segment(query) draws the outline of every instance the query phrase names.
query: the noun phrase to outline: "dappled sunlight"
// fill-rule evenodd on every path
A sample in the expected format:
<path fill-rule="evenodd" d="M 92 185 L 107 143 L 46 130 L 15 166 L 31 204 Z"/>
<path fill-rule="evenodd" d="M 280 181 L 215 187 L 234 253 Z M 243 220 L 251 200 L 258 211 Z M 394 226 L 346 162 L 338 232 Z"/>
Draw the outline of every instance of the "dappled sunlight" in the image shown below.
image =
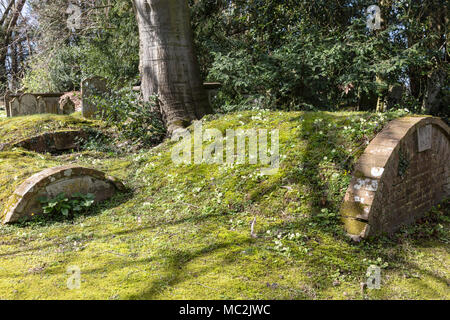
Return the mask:
<path fill-rule="evenodd" d="M 349 174 L 362 148 L 387 121 L 399 115 L 381 115 L 366 113 L 292 113 L 251 111 L 239 116 L 232 114 L 206 121 L 204 126 L 223 128 L 245 126 L 280 129 L 280 168 L 274 176 L 260 176 L 258 165 L 174 165 L 169 157 L 173 143 L 167 142 L 154 149 L 116 159 L 112 156 L 99 164 L 102 170 L 118 173 L 130 190 L 94 207 L 86 214 L 69 221 L 49 222 L 28 222 L 20 225 L 0 226 L 0 255 L 2 262 L 0 269 L 0 298 L 147 299 L 359 299 L 363 297 L 360 285 L 370 264 L 382 265 L 383 290 L 363 292 L 368 298 L 445 298 L 449 252 L 445 239 L 448 235 L 448 228 L 426 242 L 414 239 L 414 233 L 354 244 L 348 239 L 339 220 L 338 210 L 349 181 Z M 39 168 L 50 160 L 24 151 L 14 159 L 1 153 L 3 170 L 19 159 Z M 68 290 L 66 268 L 78 265 L 81 271 L 81 290 Z M 98 155 L 87 152 L 79 161 L 87 164 L 92 162 Z M 416 248 L 429 258 L 417 261 Z M 249 231 L 253 220 L 255 236 Z M 28 165 L 23 177 L 31 173 Z"/>

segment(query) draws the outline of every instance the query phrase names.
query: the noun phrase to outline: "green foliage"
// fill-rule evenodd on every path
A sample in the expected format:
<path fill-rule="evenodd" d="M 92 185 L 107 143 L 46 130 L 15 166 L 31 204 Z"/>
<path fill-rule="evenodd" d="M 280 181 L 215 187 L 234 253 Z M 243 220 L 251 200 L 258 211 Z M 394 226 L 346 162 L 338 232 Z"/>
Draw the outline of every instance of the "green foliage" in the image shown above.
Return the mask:
<path fill-rule="evenodd" d="M 101 76 L 108 79 L 109 83 L 120 85 L 124 83 L 135 83 L 139 75 L 138 67 L 139 63 L 139 42 L 137 26 L 131 1 L 125 0 L 118 0 L 106 11 L 87 8 L 88 12 L 95 12 L 95 23 L 91 22 L 92 26 L 87 26 L 78 33 L 71 33 L 67 28 L 65 19 L 59 20 L 49 12 L 57 10 L 65 11 L 67 7 L 67 1 L 59 1 L 59 3 L 37 1 L 33 2 L 34 13 L 43 27 L 37 29 L 39 36 L 34 40 L 44 48 L 30 60 L 30 68 L 21 82 L 25 90 L 37 92 L 62 92 L 78 90 L 82 79 L 92 76 Z M 59 23 L 60 29 L 54 27 Z"/>
<path fill-rule="evenodd" d="M 339 215 L 335 214 L 337 213 L 332 212 L 326 208 L 322 208 L 320 212 L 321 213 L 316 214 L 314 217 L 312 224 L 316 223 L 317 224 L 325 227 L 334 225 L 338 223 L 339 219 Z"/>
<path fill-rule="evenodd" d="M 88 134 L 86 138 L 80 137 L 77 139 L 77 143 L 81 148 L 82 150 L 89 151 L 95 151 L 104 153 L 112 156 L 121 152 L 120 148 L 117 147 L 116 142 L 113 135 L 108 135 L 101 131 L 88 129 L 84 131 Z"/>
<path fill-rule="evenodd" d="M 65 92 L 79 89 L 81 81 L 83 76 L 80 63 L 85 57 L 81 47 L 65 46 L 53 51 L 50 57 L 44 56 L 46 57 L 39 56 L 31 60 L 31 68 L 22 80 L 22 84 L 25 89 L 31 92 Z"/>
<path fill-rule="evenodd" d="M 156 105 L 156 97 L 150 103 L 145 103 L 139 98 L 139 93 L 133 91 L 128 87 L 117 90 L 112 90 L 110 93 L 92 96 L 91 103 L 96 104 L 99 111 L 99 117 L 108 124 L 117 129 L 118 138 L 132 141 L 134 145 L 145 146 L 153 146 L 162 141 L 166 134 L 164 124 L 158 111 Z"/>
<path fill-rule="evenodd" d="M 47 217 L 54 218 L 60 218 L 62 215 L 64 218 L 68 218 L 74 215 L 79 214 L 85 211 L 92 206 L 95 200 L 95 195 L 88 193 L 89 194 L 74 193 L 71 197 L 67 197 L 65 193 L 59 193 L 55 198 L 51 199 L 44 197 L 39 198 L 39 202 L 40 202 L 42 206 L 43 212 Z"/>
<path fill-rule="evenodd" d="M 335 110 L 346 108 L 353 110 L 375 110 L 377 99 L 386 100 L 390 86 L 400 84 L 407 89 L 398 104 L 391 108 L 407 108 L 417 113 L 428 112 L 448 119 L 450 112 L 448 105 L 450 96 L 448 75 L 450 71 L 447 38 L 445 34 L 447 3 L 443 0 L 424 1 L 402 0 L 380 4 L 383 20 L 382 29 L 375 32 L 368 30 L 366 22 L 366 8 L 374 3 L 369 0 L 335 0 L 329 1 L 311 0 L 190 0 L 195 44 L 203 78 L 212 81 L 224 83 L 214 103 L 216 110 L 222 112 L 252 109 L 311 110 Z M 138 29 L 131 1 L 117 0 L 106 10 L 94 10 L 89 24 L 77 33 L 68 32 L 61 14 L 53 13 L 55 7 L 64 12 L 67 1 L 59 0 L 54 3 L 32 0 L 39 24 L 35 41 L 42 50 L 30 60 L 30 68 L 23 81 L 24 89 L 32 91 L 67 91 L 79 88 L 80 79 L 94 75 L 104 76 L 116 88 L 139 83 L 139 48 Z M 432 106 L 425 106 L 428 89 L 440 88 L 437 100 Z M 436 73 L 443 74 L 439 84 L 429 80 Z"/>
<path fill-rule="evenodd" d="M 97 75 L 108 79 L 109 83 L 116 84 L 121 87 L 125 83 L 135 83 L 139 78 L 139 36 L 137 24 L 133 8 L 132 1 L 126 0 L 115 0 L 106 14 L 98 12 L 98 24 L 94 30 L 83 37 L 79 46 L 83 48 L 83 59 L 79 61 L 82 68 L 83 76 Z"/>
<path fill-rule="evenodd" d="M 450 71 L 448 51 L 441 50 L 447 46 L 444 32 L 446 1 L 417 2 L 410 0 L 397 1 L 381 6 L 383 23 L 381 31 L 372 32 L 366 26 L 366 9 L 374 2 L 362 0 L 334 1 L 252 0 L 202 0 L 191 1 L 196 44 L 203 73 L 210 81 L 221 81 L 224 85 L 214 105 L 219 111 L 241 110 L 248 106 L 247 101 L 255 101 L 254 106 L 258 108 L 267 108 L 297 110 L 350 108 L 360 110 L 374 110 L 378 97 L 385 99 L 390 85 L 399 83 L 410 89 L 403 97 L 400 106 L 422 113 L 423 100 L 427 89 L 435 85 L 426 80 L 435 72 L 439 70 L 448 76 Z M 441 84 L 440 107 L 433 110 L 434 114 L 447 117 L 450 110 L 445 102 L 448 97 L 448 79 L 445 85 Z"/>

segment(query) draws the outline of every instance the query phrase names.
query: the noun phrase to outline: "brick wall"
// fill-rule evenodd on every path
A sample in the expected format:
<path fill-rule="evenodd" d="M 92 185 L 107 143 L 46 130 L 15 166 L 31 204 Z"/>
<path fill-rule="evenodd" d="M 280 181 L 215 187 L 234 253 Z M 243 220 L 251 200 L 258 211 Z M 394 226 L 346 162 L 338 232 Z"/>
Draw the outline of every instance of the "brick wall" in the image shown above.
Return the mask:
<path fill-rule="evenodd" d="M 413 222 L 422 216 L 433 206 L 439 203 L 445 197 L 450 196 L 450 128 L 438 118 L 428 117 L 407 117 L 392 121 L 382 130 L 370 144 L 356 164 L 352 180 L 348 189 L 342 206 L 341 213 L 347 231 L 355 240 L 384 233 L 392 233 L 402 226 Z"/>

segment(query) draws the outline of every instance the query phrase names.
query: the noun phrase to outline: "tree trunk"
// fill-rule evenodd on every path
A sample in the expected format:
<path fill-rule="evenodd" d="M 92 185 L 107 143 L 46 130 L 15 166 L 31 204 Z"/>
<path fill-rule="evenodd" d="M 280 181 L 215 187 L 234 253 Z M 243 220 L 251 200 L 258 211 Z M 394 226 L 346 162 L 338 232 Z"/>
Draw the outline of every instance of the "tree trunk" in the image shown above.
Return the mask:
<path fill-rule="evenodd" d="M 436 53 L 432 59 L 434 63 L 433 68 L 428 74 L 425 91 L 422 104 L 422 112 L 434 115 L 439 113 L 440 106 L 442 103 L 442 96 L 441 92 L 445 85 L 447 77 L 448 63 L 449 54 L 447 50 L 448 32 L 448 26 L 449 22 L 448 15 L 448 8 L 445 2 L 436 0 L 432 1 L 429 1 L 427 11 L 429 12 L 428 25 L 427 31 L 436 36 L 432 41 L 429 49 L 434 50 Z"/>
<path fill-rule="evenodd" d="M 384 93 L 380 94 L 379 94 L 377 101 L 376 110 L 376 112 L 386 112 L 387 110 L 386 98 Z M 378 74 L 376 76 L 376 82 L 379 86 L 383 86 L 385 84 L 385 80 Z"/>
<path fill-rule="evenodd" d="M 201 118 L 205 115 L 212 112 L 200 75 L 200 70 L 193 46 L 193 37 L 190 22 L 190 14 L 187 0 L 134 0 L 140 39 L 140 56 L 141 90 L 145 101 L 149 101 L 152 95 L 157 95 L 160 109 L 170 134 L 176 129 L 185 127 L 193 120 Z"/>
<path fill-rule="evenodd" d="M 390 0 L 382 0 L 378 3 L 381 10 L 381 29 L 375 32 L 377 37 L 381 37 L 385 38 L 386 43 L 388 41 L 387 36 L 382 32 L 387 29 L 387 25 L 389 22 L 388 17 L 391 9 L 391 5 L 392 5 Z M 376 111 L 379 112 L 384 112 L 387 110 L 386 95 L 387 90 L 383 90 L 383 92 L 379 94 L 377 102 Z M 376 74 L 376 82 L 379 87 L 386 86 L 386 79 L 380 74 Z M 379 49 L 382 51 L 382 48 Z M 385 57 L 386 59 L 389 57 Z"/>
<path fill-rule="evenodd" d="M 0 84 L 4 84 L 7 88 L 8 77 L 6 68 L 6 64 L 8 53 L 8 48 L 13 41 L 12 36 L 18 22 L 18 20 L 25 5 L 26 0 L 19 0 L 16 4 L 16 0 L 11 0 L 8 5 L 0 20 L 1 37 L 0 42 Z"/>
<path fill-rule="evenodd" d="M 18 63 L 19 65 L 18 56 L 18 43 L 17 46 L 13 43 L 10 47 L 11 71 L 10 69 L 10 82 L 9 89 L 14 92 L 17 88 L 16 89 L 16 84 L 17 76 L 19 68 Z"/>
<path fill-rule="evenodd" d="M 422 112 L 426 114 L 436 114 L 439 110 L 439 106 L 441 101 L 439 95 L 444 85 L 446 75 L 444 71 L 436 70 L 429 75 L 427 83 L 427 87 L 422 104 Z"/>

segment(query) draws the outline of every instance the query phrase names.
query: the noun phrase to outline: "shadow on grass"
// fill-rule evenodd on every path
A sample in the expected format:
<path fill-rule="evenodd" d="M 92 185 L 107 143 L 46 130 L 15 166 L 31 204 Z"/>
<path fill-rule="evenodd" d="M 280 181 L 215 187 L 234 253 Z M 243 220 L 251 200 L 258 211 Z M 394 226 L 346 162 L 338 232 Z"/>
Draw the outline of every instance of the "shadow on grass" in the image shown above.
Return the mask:
<path fill-rule="evenodd" d="M 400 246 L 398 241 L 376 240 L 369 240 L 361 244 L 355 244 L 345 237 L 342 226 L 338 216 L 331 217 L 327 223 L 321 223 L 320 210 L 325 209 L 338 210 L 341 200 L 340 195 L 329 193 L 330 188 L 323 174 L 323 167 L 321 163 L 324 157 L 329 157 L 330 150 L 340 145 L 342 138 L 341 133 L 331 133 L 328 128 L 315 127 L 313 121 L 317 114 L 306 113 L 302 116 L 309 125 L 302 128 L 299 134 L 295 139 L 303 139 L 306 143 L 304 151 L 300 161 L 304 166 L 303 174 L 288 173 L 292 183 L 304 184 L 312 193 L 312 212 L 309 216 L 299 221 L 286 222 L 279 228 L 295 230 L 301 229 L 305 230 L 312 229 L 309 235 L 312 239 L 317 230 L 317 236 L 314 240 L 318 241 L 320 246 L 321 237 L 327 236 L 339 243 L 348 246 L 343 250 L 337 246 L 328 251 L 324 250 L 310 256 L 304 255 L 301 262 L 310 269 L 318 271 L 311 275 L 308 283 L 321 290 L 325 290 L 333 286 L 329 270 L 341 269 L 341 272 L 356 273 L 362 277 L 365 273 L 366 264 L 361 261 L 357 261 L 352 265 L 345 261 L 351 257 L 375 259 L 379 257 L 384 261 L 393 262 L 402 268 L 422 273 L 432 277 L 441 284 L 449 281 L 436 272 L 424 269 L 409 260 L 406 254 L 406 249 Z M 262 248 L 268 242 L 264 239 L 254 240 L 249 238 L 244 240 L 210 244 L 202 243 L 200 249 L 178 249 L 172 241 L 172 250 L 161 250 L 153 257 L 149 258 L 137 259 L 130 256 L 123 256 L 128 260 L 118 261 L 107 267 L 108 271 L 137 266 L 144 266 L 157 259 L 163 264 L 162 274 L 159 279 L 148 281 L 145 290 L 119 298 L 126 299 L 155 299 L 168 288 L 194 278 L 186 272 L 187 265 L 196 259 L 207 256 L 220 250 L 225 251 L 233 246 L 255 245 Z M 95 237 L 93 240 L 136 233 L 161 227 L 177 226 L 189 222 L 195 225 L 227 217 L 223 212 L 219 213 L 201 214 L 201 207 L 188 216 L 172 221 L 153 221 L 148 225 L 133 227 Z M 94 216 L 105 210 L 117 208 L 132 198 L 136 203 L 136 194 L 121 194 L 106 203 L 95 207 L 89 215 Z M 217 267 L 222 267 L 234 263 L 239 263 L 237 253 L 232 251 L 226 253 L 222 260 L 209 263 L 202 269 L 200 274 L 216 272 Z M 350 170 L 353 159 L 346 154 L 342 154 L 335 162 L 336 166 L 344 161 L 346 166 L 341 166 L 338 170 Z M 257 201 L 265 194 L 281 186 L 282 180 L 273 180 L 271 185 L 265 186 L 267 191 L 255 194 L 253 201 Z M 7 256 L 28 252 L 50 247 L 58 247 L 58 242 L 46 246 L 0 255 Z M 98 273 L 105 270 L 100 268 L 83 269 L 83 273 Z M 311 135 L 317 131 L 324 131 L 323 137 L 311 139 Z M 300 293 L 289 296 L 293 299 L 306 298 Z M 333 117 L 333 115 L 321 114 L 321 117 Z M 329 256 L 321 256 L 321 252 L 326 252 Z M 314 228 L 309 227 L 311 223 L 315 224 Z M 206 236 L 201 232 L 198 237 Z M 439 242 L 432 245 L 438 247 Z M 344 122 L 344 116 L 339 122 Z M 395 249 L 393 255 L 390 249 Z M 122 214 L 127 214 L 125 209 Z M 245 210 L 245 204 L 241 210 Z M 90 226 L 96 228 L 95 224 Z"/>

